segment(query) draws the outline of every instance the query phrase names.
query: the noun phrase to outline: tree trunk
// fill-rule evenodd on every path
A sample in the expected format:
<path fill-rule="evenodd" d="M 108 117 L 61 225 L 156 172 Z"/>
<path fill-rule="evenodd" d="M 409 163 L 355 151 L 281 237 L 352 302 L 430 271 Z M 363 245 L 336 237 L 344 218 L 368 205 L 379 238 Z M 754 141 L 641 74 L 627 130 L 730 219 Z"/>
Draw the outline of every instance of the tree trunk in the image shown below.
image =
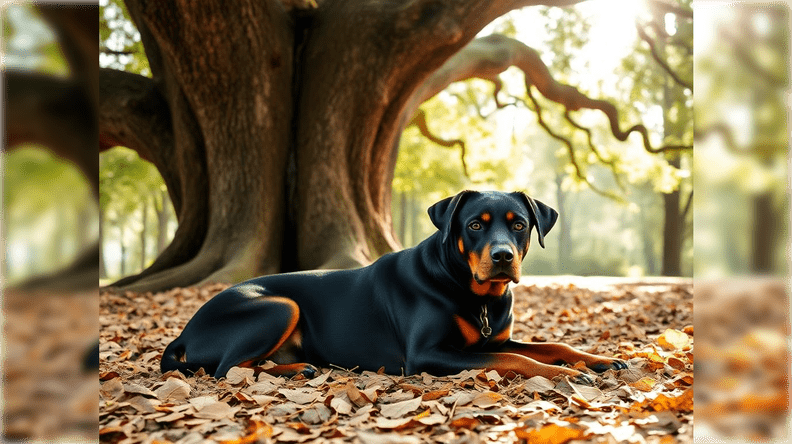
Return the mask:
<path fill-rule="evenodd" d="M 558 259 L 557 270 L 565 270 L 570 259 L 571 239 L 571 229 L 570 216 L 566 208 L 566 196 L 561 186 L 564 176 L 560 174 L 556 174 L 555 182 L 556 184 L 556 194 L 559 218 L 558 219 L 559 232 Z"/>
<path fill-rule="evenodd" d="M 663 194 L 664 206 L 663 250 L 663 257 L 662 274 L 665 276 L 681 276 L 681 263 L 683 232 L 683 221 L 681 217 L 680 204 L 680 191 L 677 189 L 671 193 Z M 670 165 L 677 168 L 680 166 L 680 158 L 676 156 L 669 161 Z"/>
<path fill-rule="evenodd" d="M 774 258 L 777 246 L 776 243 L 777 234 L 780 230 L 776 223 L 779 218 L 773 204 L 773 193 L 768 191 L 754 196 L 751 203 L 753 207 L 753 214 L 752 253 L 751 272 L 759 274 L 765 274 L 774 272 Z"/>
<path fill-rule="evenodd" d="M 147 233 L 148 217 L 148 199 L 144 198 L 142 204 L 141 213 L 142 211 L 141 219 L 140 244 L 140 266 L 141 264 L 140 270 L 144 270 L 146 266 Z"/>
<path fill-rule="evenodd" d="M 168 193 L 162 190 L 155 199 L 159 198 L 160 205 L 156 208 L 157 224 L 157 242 L 156 246 L 158 255 L 162 253 L 166 247 L 168 235 L 167 231 L 168 229 L 169 214 L 168 209 Z"/>
<path fill-rule="evenodd" d="M 409 212 L 407 192 L 400 192 L 399 227 L 399 236 L 398 238 L 402 245 L 407 245 L 407 238 L 406 240 L 407 230 L 408 212 Z"/>
<path fill-rule="evenodd" d="M 106 264 L 104 260 L 104 255 L 103 251 L 104 243 L 104 236 L 103 236 L 105 228 L 104 225 L 104 216 L 103 212 L 101 208 L 99 208 L 99 250 L 99 277 L 102 279 L 107 278 L 107 271 Z"/>
<path fill-rule="evenodd" d="M 126 265 L 126 246 L 124 240 L 124 233 L 123 224 L 120 227 L 120 237 L 119 241 L 120 247 L 120 273 L 122 276 L 127 274 Z"/>

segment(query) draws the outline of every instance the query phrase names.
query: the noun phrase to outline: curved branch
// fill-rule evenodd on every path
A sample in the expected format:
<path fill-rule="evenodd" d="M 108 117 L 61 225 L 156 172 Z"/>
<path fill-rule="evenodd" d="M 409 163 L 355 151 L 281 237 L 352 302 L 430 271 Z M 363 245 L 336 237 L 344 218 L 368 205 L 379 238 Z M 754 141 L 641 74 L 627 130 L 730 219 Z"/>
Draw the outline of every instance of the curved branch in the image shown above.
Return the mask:
<path fill-rule="evenodd" d="M 5 75 L 5 144 L 8 149 L 22 143 L 36 143 L 48 147 L 59 157 L 73 161 L 98 193 L 98 158 L 95 151 L 96 139 L 95 113 L 82 83 L 74 80 L 27 72 L 7 71 Z"/>
<path fill-rule="evenodd" d="M 619 188 L 624 192 L 626 188 L 617 170 L 617 164 L 618 162 L 616 158 L 605 159 L 593 142 L 592 131 L 588 128 L 581 125 L 572 118 L 569 110 L 565 110 L 564 115 L 566 121 L 576 128 L 585 132 L 587 136 L 587 140 L 589 148 L 595 155 L 600 162 L 609 166 L 611 170 L 614 180 Z"/>
<path fill-rule="evenodd" d="M 635 125 L 626 130 L 622 130 L 619 123 L 619 113 L 615 106 L 608 101 L 590 98 L 572 86 L 559 83 L 552 76 L 537 51 L 518 41 L 502 35 L 495 34 L 474 40 L 451 58 L 417 90 L 410 106 L 416 106 L 440 92 L 453 82 L 474 78 L 493 81 L 501 73 L 513 65 L 524 71 L 527 90 L 532 84 L 548 99 L 562 105 L 569 111 L 584 109 L 600 110 L 608 119 L 611 131 L 615 138 L 623 142 L 635 131 L 641 135 L 645 150 L 651 153 L 691 150 L 693 145 L 668 145 L 653 147 L 650 142 L 647 128 L 641 124 Z"/>
<path fill-rule="evenodd" d="M 100 139 L 100 151 L 119 145 L 135 150 L 142 158 L 153 163 L 160 172 L 166 184 L 176 212 L 180 211 L 182 199 L 181 185 L 175 159 L 175 150 L 169 105 L 153 80 L 143 76 L 113 69 L 100 69 L 99 135 Z"/>
<path fill-rule="evenodd" d="M 582 93 L 574 87 L 557 82 L 553 77 L 535 50 L 526 46 L 520 42 L 515 42 L 520 49 L 516 57 L 515 65 L 525 72 L 527 90 L 533 85 L 548 99 L 564 106 L 568 110 L 573 111 L 584 109 L 599 110 L 607 117 L 610 125 L 611 132 L 617 140 L 624 142 L 634 132 L 639 133 L 642 138 L 644 149 L 651 153 L 669 152 L 691 150 L 693 145 L 666 145 L 656 148 L 651 145 L 647 128 L 642 124 L 636 124 L 625 131 L 620 128 L 618 111 L 612 103 L 599 99 L 593 99 Z"/>
<path fill-rule="evenodd" d="M 680 85 L 692 91 L 694 87 L 692 83 L 684 80 L 679 76 L 657 52 L 656 44 L 655 40 L 648 35 L 642 26 L 636 23 L 636 27 L 639 37 L 649 45 L 652 57 L 672 78 L 675 81 Z"/>
<path fill-rule="evenodd" d="M 456 145 L 460 146 L 460 157 L 464 174 L 468 178 L 470 178 L 465 158 L 466 150 L 466 146 L 464 141 L 460 139 L 449 140 L 443 139 L 433 134 L 428 127 L 426 118 L 426 114 L 422 109 L 418 109 L 409 123 L 406 127 L 416 126 L 422 135 L 438 145 L 445 147 L 450 148 Z"/>
<path fill-rule="evenodd" d="M 588 185 L 591 190 L 601 195 L 615 200 L 621 202 L 625 201 L 622 197 L 610 192 L 602 190 L 589 181 L 583 172 L 575 157 L 574 146 L 570 140 L 553 131 L 544 120 L 542 114 L 542 108 L 534 96 L 529 85 L 527 90 L 527 94 L 533 106 L 533 108 L 537 116 L 537 120 L 540 126 L 552 137 L 562 142 L 566 147 L 570 161 L 575 170 L 577 178 Z"/>

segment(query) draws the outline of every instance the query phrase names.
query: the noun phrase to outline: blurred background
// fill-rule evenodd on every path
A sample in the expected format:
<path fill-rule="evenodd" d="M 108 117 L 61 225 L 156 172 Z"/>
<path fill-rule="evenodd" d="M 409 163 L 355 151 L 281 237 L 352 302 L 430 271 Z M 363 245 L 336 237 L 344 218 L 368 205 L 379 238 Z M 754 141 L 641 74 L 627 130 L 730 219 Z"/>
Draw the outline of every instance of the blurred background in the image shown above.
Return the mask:
<path fill-rule="evenodd" d="M 789 326 L 789 208 L 788 161 L 789 8 L 781 4 L 673 2 L 673 6 L 695 11 L 693 21 L 645 7 L 647 3 L 597 1 L 562 9 L 536 7 L 510 13 L 487 27 L 481 34 L 497 32 L 516 39 L 537 50 L 557 81 L 574 85 L 592 97 L 605 97 L 617 104 L 623 122 L 643 122 L 654 146 L 690 144 L 695 135 L 695 149 L 649 153 L 638 136 L 615 142 L 602 115 L 588 110 L 575 115 L 580 128 L 562 116 L 558 105 L 537 96 L 550 132 L 540 126 L 520 71 L 512 67 L 502 75 L 503 89 L 494 96 L 491 82 L 476 80 L 455 83 L 420 107 L 424 119 L 415 119 L 402 136 L 393 187 L 392 213 L 395 237 L 408 248 L 435 230 L 426 216 L 427 206 L 462 189 L 523 190 L 558 210 L 561 216 L 544 250 L 534 249 L 524 262 L 525 275 L 664 276 L 695 277 L 696 343 L 696 439 L 705 440 L 783 439 L 788 436 Z M 85 353 L 97 336 L 96 281 L 103 285 L 147 268 L 171 241 L 178 225 L 166 188 L 155 167 L 122 146 L 96 154 L 96 64 L 150 76 L 138 34 L 121 1 L 100 0 L 100 8 L 50 8 L 23 3 L 2 6 L 5 139 L 3 158 L 4 334 L 4 437 L 91 436 L 95 409 L 96 375 L 81 368 Z M 63 414 L 62 405 L 76 406 Z"/>

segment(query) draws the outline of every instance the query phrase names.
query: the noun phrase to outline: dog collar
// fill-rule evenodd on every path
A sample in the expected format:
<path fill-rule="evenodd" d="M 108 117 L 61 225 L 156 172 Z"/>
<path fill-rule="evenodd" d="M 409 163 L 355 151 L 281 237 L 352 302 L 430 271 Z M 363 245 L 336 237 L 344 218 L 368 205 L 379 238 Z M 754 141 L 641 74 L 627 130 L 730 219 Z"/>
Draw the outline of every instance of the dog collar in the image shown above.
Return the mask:
<path fill-rule="evenodd" d="M 480 320 L 482 324 L 481 333 L 484 338 L 488 338 L 491 334 L 492 330 L 489 325 L 487 314 L 487 305 L 483 303 L 482 310 L 480 316 Z"/>

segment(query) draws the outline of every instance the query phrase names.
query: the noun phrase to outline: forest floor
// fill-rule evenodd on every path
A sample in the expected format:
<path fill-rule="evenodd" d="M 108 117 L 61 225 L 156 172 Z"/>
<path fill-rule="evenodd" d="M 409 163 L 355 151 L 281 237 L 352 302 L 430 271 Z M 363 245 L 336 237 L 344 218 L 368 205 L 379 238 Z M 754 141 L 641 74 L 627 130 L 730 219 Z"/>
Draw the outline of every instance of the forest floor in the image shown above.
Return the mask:
<path fill-rule="evenodd" d="M 320 375 L 312 379 L 275 378 L 257 368 L 233 368 L 225 378 L 159 372 L 161 352 L 202 304 L 226 286 L 214 285 L 149 294 L 100 292 L 100 440 L 104 442 L 143 443 L 165 442 L 196 443 L 206 441 L 236 443 L 270 442 L 439 443 L 492 442 L 646 442 L 650 443 L 693 442 L 693 297 L 691 280 L 679 279 L 629 280 L 585 278 L 545 278 L 515 288 L 515 339 L 530 341 L 560 341 L 590 352 L 627 359 L 631 367 L 598 375 L 594 386 L 578 385 L 564 378 L 502 378 L 495 373 L 472 369 L 453 376 L 395 376 L 369 372 L 357 373 L 338 368 L 322 368 Z"/>

